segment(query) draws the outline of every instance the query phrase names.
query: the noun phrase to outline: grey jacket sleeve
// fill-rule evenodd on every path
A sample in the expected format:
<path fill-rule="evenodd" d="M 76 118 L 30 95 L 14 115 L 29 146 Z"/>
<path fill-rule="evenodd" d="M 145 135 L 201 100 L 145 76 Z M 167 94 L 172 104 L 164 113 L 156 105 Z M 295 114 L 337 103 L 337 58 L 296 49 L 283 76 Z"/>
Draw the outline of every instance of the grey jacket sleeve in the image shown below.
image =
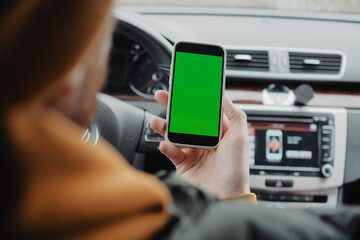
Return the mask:
<path fill-rule="evenodd" d="M 225 201 L 219 201 L 212 195 L 203 192 L 184 182 L 175 174 L 162 173 L 159 176 L 170 190 L 174 200 L 173 205 L 170 210 L 172 217 L 167 226 L 157 235 L 155 239 L 202 239 L 206 240 L 235 239 L 270 239 L 279 240 L 304 239 L 308 240 L 315 239 L 324 239 L 328 240 L 333 239 L 360 239 L 360 207 L 344 207 L 337 209 L 289 210 L 263 208 L 255 205 L 245 200 L 238 199 Z"/>

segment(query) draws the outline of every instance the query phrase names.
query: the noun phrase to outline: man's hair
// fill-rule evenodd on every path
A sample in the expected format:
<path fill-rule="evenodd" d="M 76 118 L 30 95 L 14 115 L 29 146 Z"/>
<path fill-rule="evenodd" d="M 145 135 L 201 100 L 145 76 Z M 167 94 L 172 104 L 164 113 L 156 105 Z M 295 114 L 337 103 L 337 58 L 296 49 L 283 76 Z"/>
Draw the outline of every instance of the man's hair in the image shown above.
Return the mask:
<path fill-rule="evenodd" d="M 0 171 L 0 187 L 2 195 L 2 198 L 0 206 L 0 239 L 9 239 L 9 236 L 14 236 L 11 227 L 13 223 L 17 206 L 19 203 L 21 191 L 22 182 L 21 173 L 21 169 L 18 162 L 11 149 L 11 145 L 8 140 L 8 136 L 7 131 L 2 122 L 2 118 L 0 118 L 0 162 L 1 166 Z"/>
<path fill-rule="evenodd" d="M 0 186 L 3 198 L 0 210 L 1 215 L 0 239 L 6 239 L 11 232 L 9 228 L 12 224 L 11 218 L 15 216 L 16 209 L 21 192 L 21 171 L 10 142 L 5 124 L 6 112 L 14 104 L 25 101 L 36 95 L 47 86 L 60 79 L 73 69 L 89 47 L 104 23 L 111 4 L 111 0 L 0 0 L 0 77 L 1 81 L 0 94 L 0 158 L 1 162 L 0 175 Z"/>
<path fill-rule="evenodd" d="M 111 0 L 34 0 L 1 0 L 2 7 L 0 11 L 0 32 L 1 36 L 0 47 L 0 76 L 2 84 L 0 90 L 0 110 L 6 108 L 14 103 L 28 99 L 35 95 L 46 86 L 59 79 L 69 72 L 77 63 L 91 43 L 95 36 L 102 26 L 107 15 L 111 4 Z"/>

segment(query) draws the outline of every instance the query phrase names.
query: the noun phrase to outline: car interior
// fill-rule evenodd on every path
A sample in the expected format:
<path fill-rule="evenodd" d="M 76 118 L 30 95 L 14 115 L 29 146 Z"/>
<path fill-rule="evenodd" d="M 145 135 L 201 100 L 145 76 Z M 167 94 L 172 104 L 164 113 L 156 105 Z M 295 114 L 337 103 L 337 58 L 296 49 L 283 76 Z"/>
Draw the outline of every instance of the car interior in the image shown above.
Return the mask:
<path fill-rule="evenodd" d="M 164 139 L 149 127 L 149 120 L 155 116 L 166 117 L 166 109 L 154 100 L 153 96 L 156 90 L 169 90 L 169 77 L 173 47 L 176 42 L 183 41 L 218 44 L 226 48 L 227 56 L 225 96 L 229 97 L 238 107 L 247 113 L 250 145 L 250 181 L 251 191 L 256 193 L 259 205 L 274 208 L 333 208 L 347 204 L 360 204 L 360 87 L 360 17 L 359 4 L 351 0 L 343 1 L 344 7 L 324 7 L 320 1 L 311 1 L 313 9 L 297 8 L 280 7 L 285 1 L 277 1 L 279 6 L 268 5 L 264 6 L 233 7 L 217 5 L 212 1 L 203 4 L 193 5 L 182 3 L 165 5 L 164 1 L 152 1 L 160 4 L 144 4 L 145 1 L 122 1 L 129 4 L 116 4 L 112 10 L 116 23 L 109 63 L 109 73 L 106 86 L 98 96 L 98 110 L 92 125 L 84 133 L 83 140 L 95 146 L 101 136 L 105 138 L 136 168 L 153 174 L 161 170 L 174 170 L 172 163 L 158 151 L 159 142 Z"/>

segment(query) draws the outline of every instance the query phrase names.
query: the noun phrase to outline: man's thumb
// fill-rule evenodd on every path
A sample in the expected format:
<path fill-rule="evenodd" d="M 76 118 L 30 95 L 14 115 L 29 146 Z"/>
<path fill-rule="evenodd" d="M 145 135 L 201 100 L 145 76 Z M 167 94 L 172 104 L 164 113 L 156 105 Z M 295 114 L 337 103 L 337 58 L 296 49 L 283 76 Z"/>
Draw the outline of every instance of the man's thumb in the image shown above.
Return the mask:
<path fill-rule="evenodd" d="M 228 117 L 229 121 L 245 121 L 246 123 L 246 114 L 242 111 L 236 108 L 236 107 L 228 97 L 225 97 L 224 102 L 224 112 L 227 117 Z"/>

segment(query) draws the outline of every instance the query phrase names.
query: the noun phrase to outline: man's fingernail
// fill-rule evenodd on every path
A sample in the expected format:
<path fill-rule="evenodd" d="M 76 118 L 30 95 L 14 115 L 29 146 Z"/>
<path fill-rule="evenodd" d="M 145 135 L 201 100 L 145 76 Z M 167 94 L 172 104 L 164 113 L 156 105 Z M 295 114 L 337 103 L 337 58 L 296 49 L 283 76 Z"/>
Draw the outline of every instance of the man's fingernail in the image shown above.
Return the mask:
<path fill-rule="evenodd" d="M 149 125 L 152 129 L 153 128 L 153 124 L 154 118 L 152 118 L 151 120 L 150 118 Z"/>
<path fill-rule="evenodd" d="M 158 148 L 162 154 L 163 153 L 165 155 L 166 155 L 165 151 L 163 150 L 165 150 L 163 146 L 163 142 L 164 141 L 160 142 Z"/>
<path fill-rule="evenodd" d="M 233 104 L 232 100 L 228 97 L 225 97 L 227 101 L 231 104 Z"/>

